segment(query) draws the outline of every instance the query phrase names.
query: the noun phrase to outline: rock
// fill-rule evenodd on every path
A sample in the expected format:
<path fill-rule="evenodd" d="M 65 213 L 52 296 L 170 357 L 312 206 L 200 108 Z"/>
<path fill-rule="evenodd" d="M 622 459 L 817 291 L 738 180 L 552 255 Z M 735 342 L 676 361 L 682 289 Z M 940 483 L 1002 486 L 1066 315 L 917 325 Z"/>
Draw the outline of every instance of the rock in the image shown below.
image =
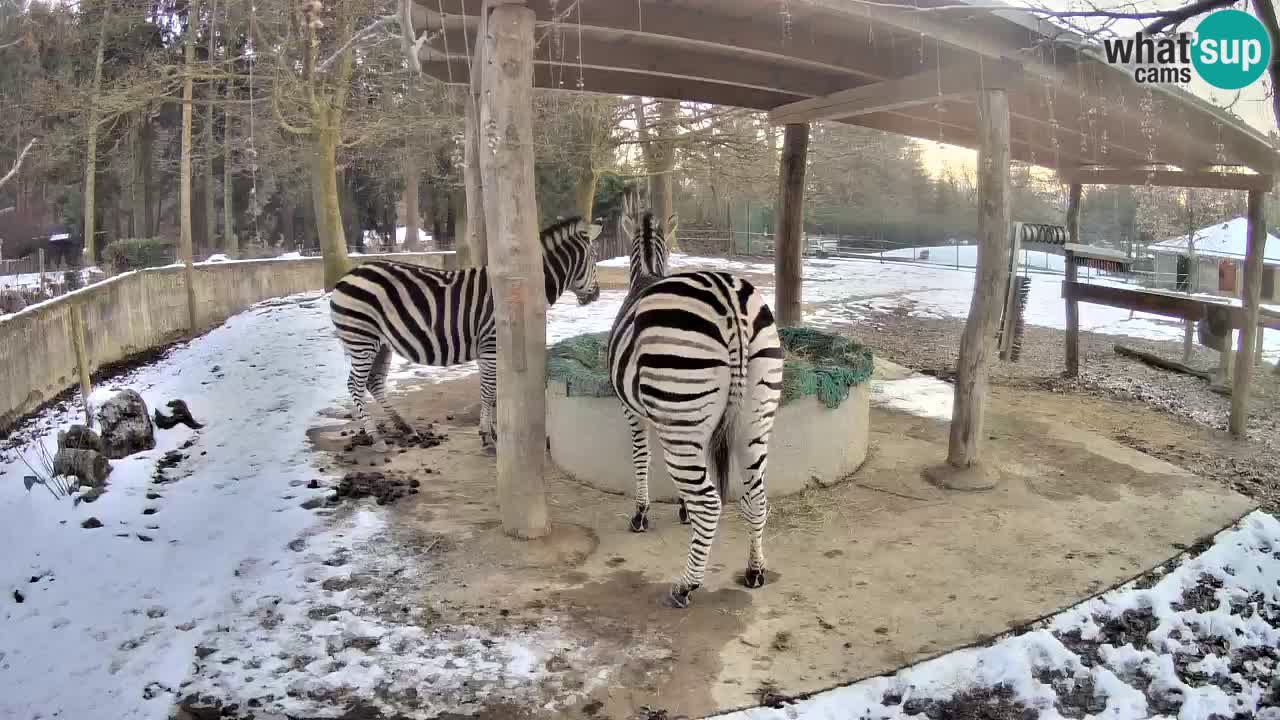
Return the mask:
<path fill-rule="evenodd" d="M 53 459 L 53 472 L 58 475 L 78 477 L 82 484 L 91 487 L 96 487 L 101 485 L 111 471 L 111 467 L 106 457 L 101 453 L 95 450 L 70 448 L 63 448 L 56 453 Z"/>
<path fill-rule="evenodd" d="M 155 447 L 154 427 L 144 400 L 135 390 L 126 390 L 117 394 L 103 404 L 98 413 L 105 456 L 110 459 L 119 459 Z"/>
<path fill-rule="evenodd" d="M 172 412 L 172 416 L 166 416 L 157 408 L 154 412 L 154 419 L 155 425 L 164 430 L 170 429 L 181 423 L 193 429 L 200 429 L 204 425 L 194 420 L 184 400 L 176 399 L 166 403 Z"/>
<path fill-rule="evenodd" d="M 97 517 L 90 517 L 81 523 L 81 527 L 85 529 L 91 529 L 100 528 L 104 525 Z"/>
<path fill-rule="evenodd" d="M 66 448 L 92 450 L 99 452 L 103 452 L 103 444 L 99 434 L 79 424 L 71 425 L 66 431 L 59 431 L 57 438 L 59 450 Z"/>

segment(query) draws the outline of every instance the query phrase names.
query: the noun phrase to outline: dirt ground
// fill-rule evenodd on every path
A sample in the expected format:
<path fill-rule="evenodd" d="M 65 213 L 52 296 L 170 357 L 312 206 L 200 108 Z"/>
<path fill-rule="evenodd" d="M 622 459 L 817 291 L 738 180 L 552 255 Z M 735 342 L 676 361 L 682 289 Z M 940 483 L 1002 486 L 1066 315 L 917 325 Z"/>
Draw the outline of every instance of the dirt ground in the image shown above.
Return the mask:
<path fill-rule="evenodd" d="M 654 529 L 642 536 L 626 531 L 630 499 L 593 490 L 569 480 L 548 463 L 548 493 L 555 529 L 547 539 L 523 543 L 504 536 L 497 520 L 493 460 L 481 453 L 476 432 L 478 380 L 473 378 L 403 390 L 395 401 L 422 425 L 432 421 L 448 438 L 439 446 L 378 454 L 367 448 L 346 449 L 347 438 L 331 425 L 310 432 L 317 450 L 336 454 L 342 470 L 379 471 L 391 480 L 419 480 L 418 492 L 393 501 L 392 542 L 417 552 L 416 596 L 379 604 L 393 581 L 370 574 L 346 586 L 386 613 L 409 617 L 429 632 L 476 625 L 493 634 L 554 630 L 570 649 L 549 658 L 538 688 L 474 688 L 481 717 L 656 717 L 659 710 L 692 717 L 801 694 L 881 673 L 1006 632 L 1137 575 L 1247 512 L 1252 503 L 1224 488 L 1105 438 L 1123 428 L 1142 427 L 1146 438 L 1188 443 L 1188 427 L 1146 408 L 1044 391 L 997 389 L 989 409 L 987 450 L 1003 482 L 992 492 L 969 494 L 945 492 L 923 481 L 922 469 L 945 455 L 945 423 L 882 408 L 871 410 L 872 452 L 863 468 L 843 484 L 774 500 L 766 542 L 770 584 L 752 592 L 738 585 L 747 550 L 744 527 L 730 512 L 717 539 L 707 582 L 687 611 L 667 608 L 662 598 L 683 565 L 689 535 L 671 505 L 654 508 Z"/>

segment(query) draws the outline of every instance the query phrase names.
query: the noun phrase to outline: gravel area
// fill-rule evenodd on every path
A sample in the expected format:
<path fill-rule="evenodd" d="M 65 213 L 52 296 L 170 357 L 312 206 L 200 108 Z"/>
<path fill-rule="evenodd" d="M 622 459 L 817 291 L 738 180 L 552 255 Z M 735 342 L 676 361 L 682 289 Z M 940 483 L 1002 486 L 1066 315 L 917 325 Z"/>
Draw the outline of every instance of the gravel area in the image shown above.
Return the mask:
<path fill-rule="evenodd" d="M 1230 399 L 1210 390 L 1208 382 L 1185 374 L 1153 368 L 1137 360 L 1119 356 L 1113 350 L 1117 344 L 1182 361 L 1182 343 L 1082 332 L 1080 339 L 1081 376 L 1077 379 L 1063 378 L 1065 332 L 1050 328 L 1027 326 L 1018 363 L 996 362 L 992 367 L 992 382 L 997 387 L 1033 389 L 1057 393 L 1074 393 L 1128 403 L 1135 403 L 1160 411 L 1186 424 L 1186 442 L 1172 443 L 1147 439 L 1139 426 L 1113 433 L 1114 440 L 1228 485 L 1259 502 L 1261 507 L 1271 512 L 1280 511 L 1280 377 L 1270 365 L 1255 367 L 1247 441 L 1233 441 L 1226 432 Z M 871 346 L 879 357 L 948 380 L 953 377 L 963 320 L 912 317 L 909 307 L 901 306 L 894 312 L 876 312 L 843 330 Z M 1217 368 L 1218 353 L 1195 344 L 1190 366 L 1211 371 Z"/>

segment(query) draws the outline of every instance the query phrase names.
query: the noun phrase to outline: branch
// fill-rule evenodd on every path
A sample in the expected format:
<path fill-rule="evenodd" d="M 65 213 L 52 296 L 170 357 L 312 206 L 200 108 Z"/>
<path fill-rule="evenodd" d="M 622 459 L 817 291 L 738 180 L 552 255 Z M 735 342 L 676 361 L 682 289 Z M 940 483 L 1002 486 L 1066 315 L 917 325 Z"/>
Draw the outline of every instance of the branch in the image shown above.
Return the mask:
<path fill-rule="evenodd" d="M 1278 128 L 1280 125 L 1280 25 L 1273 0 L 1253 0 L 1259 17 L 1270 35 L 1272 48 L 1272 57 L 1269 71 L 1272 87 L 1272 107 Z"/>
<path fill-rule="evenodd" d="M 1179 9 L 1168 11 L 1144 28 L 1144 32 L 1151 34 L 1159 32 L 1171 25 L 1176 26 L 1189 19 L 1206 11 L 1235 4 L 1234 0 L 1198 0 Z"/>
<path fill-rule="evenodd" d="M 384 16 L 357 32 L 335 52 L 318 65 L 318 70 L 325 71 L 344 53 L 354 45 L 373 35 L 383 27 L 393 23 L 397 24 L 401 21 L 398 16 L 393 14 Z"/>
<path fill-rule="evenodd" d="M 32 139 L 28 143 L 18 155 L 11 170 L 0 179 L 0 188 L 5 185 L 18 173 L 26 155 L 36 143 L 36 139 Z"/>

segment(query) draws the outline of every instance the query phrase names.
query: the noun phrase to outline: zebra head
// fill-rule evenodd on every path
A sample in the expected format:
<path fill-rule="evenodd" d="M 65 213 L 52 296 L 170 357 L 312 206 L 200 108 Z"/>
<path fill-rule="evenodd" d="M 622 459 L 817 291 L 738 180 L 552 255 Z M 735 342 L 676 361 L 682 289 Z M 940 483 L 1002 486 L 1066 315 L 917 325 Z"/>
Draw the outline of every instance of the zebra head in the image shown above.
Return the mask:
<path fill-rule="evenodd" d="M 644 276 L 657 278 L 666 277 L 669 251 L 666 240 L 666 232 L 662 225 L 655 224 L 653 213 L 647 210 L 642 217 L 639 229 L 634 229 L 634 222 L 629 214 L 624 214 L 622 220 L 622 231 L 633 239 L 630 260 L 633 278 Z M 668 219 L 667 228 L 674 230 L 677 220 L 674 214 Z"/>
<path fill-rule="evenodd" d="M 544 256 L 544 269 L 548 303 L 552 303 L 566 290 L 573 291 L 580 305 L 586 305 L 598 299 L 600 294 L 596 271 L 596 254 L 594 240 L 599 231 L 598 226 L 590 225 L 580 217 L 572 217 L 558 222 L 543 230 L 541 234 Z"/>

